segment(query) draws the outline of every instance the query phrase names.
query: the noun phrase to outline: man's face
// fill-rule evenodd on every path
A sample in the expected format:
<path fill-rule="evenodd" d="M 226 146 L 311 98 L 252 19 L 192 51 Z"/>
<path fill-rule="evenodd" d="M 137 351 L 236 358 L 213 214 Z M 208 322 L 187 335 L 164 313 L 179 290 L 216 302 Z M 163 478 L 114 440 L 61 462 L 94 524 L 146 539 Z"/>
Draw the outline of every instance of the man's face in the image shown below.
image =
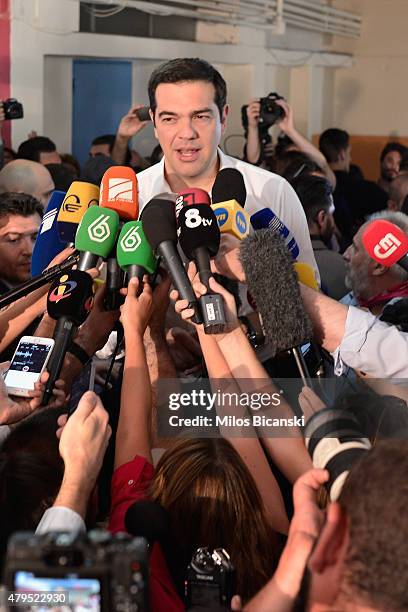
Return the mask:
<path fill-rule="evenodd" d="M 52 193 L 55 188 L 55 185 L 52 178 L 50 173 L 45 167 L 39 166 L 35 171 L 35 188 L 30 194 L 38 200 L 42 204 L 45 210 L 48 203 Z"/>
<path fill-rule="evenodd" d="M 362 226 L 353 238 L 353 242 L 346 250 L 343 255 L 346 262 L 346 272 L 345 283 L 347 288 L 351 289 L 354 295 L 366 299 L 371 297 L 371 269 L 375 264 L 367 254 L 362 243 L 362 235 L 367 226 Z"/>
<path fill-rule="evenodd" d="M 166 173 L 168 177 L 175 175 L 187 184 L 200 186 L 200 180 L 214 178 L 217 171 L 217 148 L 226 125 L 227 106 L 224 108 L 222 120 L 214 100 L 215 90 L 213 84 L 203 81 L 189 81 L 177 83 L 162 83 L 157 87 L 155 96 L 157 105 L 154 118 L 156 136 L 164 152 Z"/>
<path fill-rule="evenodd" d="M 62 163 L 61 158 L 58 152 L 57 151 L 53 151 L 51 152 L 40 152 L 39 158 L 39 162 L 44 165 L 51 164 L 58 164 Z"/>
<path fill-rule="evenodd" d="M 11 215 L 0 219 L 0 276 L 5 280 L 13 284 L 19 284 L 28 280 L 31 276 L 31 261 L 32 253 L 41 220 L 39 215 L 36 212 L 34 215 L 26 217 L 18 215 Z"/>
<path fill-rule="evenodd" d="M 385 180 L 390 182 L 394 180 L 398 176 L 399 172 L 400 165 L 401 159 L 401 154 L 397 151 L 393 150 L 395 151 L 391 151 L 386 155 L 381 163 L 381 177 Z"/>
<path fill-rule="evenodd" d="M 89 153 L 90 157 L 95 157 L 98 155 L 104 155 L 108 157 L 110 157 L 110 145 L 108 144 L 98 144 L 96 145 L 91 145 Z"/>

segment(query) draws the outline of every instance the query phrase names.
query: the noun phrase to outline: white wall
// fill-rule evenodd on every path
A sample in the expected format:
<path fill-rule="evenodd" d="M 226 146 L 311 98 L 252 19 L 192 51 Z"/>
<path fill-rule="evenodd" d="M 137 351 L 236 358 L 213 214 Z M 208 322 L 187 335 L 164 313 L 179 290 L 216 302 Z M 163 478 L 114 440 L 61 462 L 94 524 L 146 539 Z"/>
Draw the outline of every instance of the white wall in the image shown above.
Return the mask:
<path fill-rule="evenodd" d="M 146 84 L 152 68 L 165 59 L 182 56 L 200 56 L 221 67 L 229 86 L 229 101 L 233 109 L 227 134 L 242 132 L 240 121 L 240 107 L 252 97 L 264 95 L 275 90 L 292 99 L 296 91 L 302 96 L 301 127 L 308 131 L 310 121 L 315 122 L 319 119 L 312 109 L 324 110 L 331 101 L 321 100 L 322 88 L 314 89 L 308 76 L 303 81 L 307 90 L 302 88 L 291 74 L 291 66 L 321 66 L 324 73 L 332 70 L 331 66 L 350 62 L 349 56 L 317 53 L 321 36 L 307 33 L 301 35 L 289 29 L 284 38 L 279 39 L 287 49 L 267 48 L 269 37 L 265 32 L 246 28 L 210 27 L 199 24 L 197 31 L 200 42 L 189 42 L 79 33 L 79 21 L 78 4 L 72 0 L 12 0 L 12 40 L 11 85 L 12 95 L 22 100 L 25 108 L 25 119 L 13 122 L 13 145 L 17 147 L 31 129 L 52 137 L 61 151 L 71 151 L 72 77 L 72 59 L 80 57 L 97 58 L 130 59 L 133 63 L 133 100 L 147 103 Z M 134 146 L 144 154 L 150 153 L 154 140 L 150 126 L 136 137 Z M 229 140 L 231 153 L 238 154 L 242 151 L 242 140 L 235 138 Z M 300 43 L 296 51 L 296 39 Z M 302 45 L 310 45 L 307 50 Z"/>
<path fill-rule="evenodd" d="M 339 5 L 361 12 L 363 19 L 362 38 L 348 47 L 354 53 L 354 65 L 350 68 L 337 70 L 335 74 L 334 101 L 334 112 L 333 123 L 353 134 L 366 135 L 395 135 L 408 136 L 408 115 L 407 111 L 408 91 L 408 0 L 343 0 Z"/>

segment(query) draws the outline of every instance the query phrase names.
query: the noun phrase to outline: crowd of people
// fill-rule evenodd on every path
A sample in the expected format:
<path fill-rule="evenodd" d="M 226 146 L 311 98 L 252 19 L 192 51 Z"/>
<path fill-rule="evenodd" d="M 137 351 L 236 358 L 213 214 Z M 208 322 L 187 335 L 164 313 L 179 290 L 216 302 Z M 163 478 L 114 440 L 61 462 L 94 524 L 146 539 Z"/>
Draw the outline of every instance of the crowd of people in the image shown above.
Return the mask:
<path fill-rule="evenodd" d="M 263 144 L 260 127 L 261 103 L 255 99 L 246 106 L 247 122 L 242 160 L 225 154 L 220 147 L 229 112 L 226 83 L 218 71 L 204 60 L 184 58 L 167 61 L 152 73 L 148 87 L 150 114 L 158 144 L 147 159 L 131 148 L 131 139 L 150 122 L 139 118 L 140 105 L 133 106 L 119 122 L 117 134 L 95 135 L 83 168 L 72 154 L 60 152 L 50 138 L 33 133 L 15 150 L 0 144 L 0 297 L 31 278 L 32 255 L 45 209 L 55 189 L 66 192 L 74 180 L 99 185 L 107 168 L 128 166 L 137 174 L 139 212 L 158 196 L 176 194 L 197 188 L 211 194 L 217 174 L 227 167 L 241 172 L 247 189 L 244 210 L 250 215 L 269 208 L 298 245 L 297 261 L 307 265 L 314 282 L 296 281 L 296 295 L 314 331 L 300 351 L 314 381 L 307 385 L 297 369 L 299 351 L 284 351 L 273 356 L 263 336 L 264 323 L 247 291 L 248 268 L 241 253 L 244 242 L 230 233 L 222 233 L 219 249 L 211 261 L 211 275 L 206 285 L 193 262 L 185 266 L 195 296 L 221 295 L 227 322 L 222 333 L 208 334 L 161 261 L 157 278 L 130 279 L 120 290 L 122 306 L 105 310 L 105 262 L 87 270 L 98 286 L 91 311 L 67 349 L 51 401 L 43 407 L 42 397 L 49 375 L 45 370 L 27 398 L 11 396 L 0 376 L 0 550 L 4 564 L 9 538 L 21 529 L 43 534 L 55 531 L 84 532 L 101 525 L 113 534 L 128 530 L 127 511 L 136 503 L 148 499 L 166 511 L 167 537 L 154 537 L 150 550 L 149 602 L 152 612 L 184 611 L 187 568 L 199 548 L 225 549 L 235 569 L 233 592 L 226 609 L 254 612 L 284 612 L 292 610 L 359 612 L 408 610 L 408 557 L 406 551 L 406 485 L 408 413 L 406 383 L 408 376 L 408 271 L 401 264 L 379 264 L 366 250 L 363 237 L 372 224 L 387 220 L 408 236 L 408 149 L 398 142 L 389 142 L 381 153 L 378 182 L 367 181 L 352 159 L 349 134 L 335 127 L 321 133 L 318 148 L 297 131 L 293 109 L 285 99 L 274 101 L 283 111 L 276 123 L 282 132 L 276 142 Z M 193 385 L 206 381 L 214 391 L 223 383 L 230 394 L 282 391 L 275 375 L 292 380 L 295 393 L 284 394 L 278 413 L 304 419 L 300 425 L 274 435 L 264 427 L 244 431 L 230 426 L 165 438 L 160 424 L 169 412 L 159 397 L 164 382 Z M 48 283 L 0 310 L 0 360 L 5 371 L 22 336 L 53 337 L 56 323 L 47 311 Z M 319 415 L 326 415 L 326 448 L 312 451 L 306 431 Z M 70 245 L 49 262 L 50 269 L 75 254 Z M 273 273 L 256 252 L 254 262 L 267 280 Z M 335 497 L 328 493 L 328 484 L 341 475 L 343 483 Z M 235 404 L 232 418 L 244 418 L 250 409 Z M 324 381 L 340 381 L 332 395 L 323 392 Z M 361 440 L 362 454 L 347 446 L 353 436 Z M 347 412 L 357 425 L 354 433 L 342 420 Z M 195 609 L 219 609 L 206 604 L 204 597 Z M 184 417 L 193 414 L 186 404 Z"/>

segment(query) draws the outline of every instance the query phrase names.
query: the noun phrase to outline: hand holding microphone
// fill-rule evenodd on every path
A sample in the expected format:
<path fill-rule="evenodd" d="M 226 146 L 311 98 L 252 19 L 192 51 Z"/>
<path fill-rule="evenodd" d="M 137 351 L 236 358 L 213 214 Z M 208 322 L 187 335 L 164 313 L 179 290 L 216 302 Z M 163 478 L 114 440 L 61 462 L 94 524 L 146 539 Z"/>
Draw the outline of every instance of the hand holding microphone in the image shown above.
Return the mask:
<path fill-rule="evenodd" d="M 226 323 L 222 297 L 218 294 L 211 291 L 209 281 L 212 276 L 210 260 L 217 254 L 220 242 L 220 232 L 215 214 L 209 205 L 208 193 L 198 189 L 189 195 L 198 196 L 190 198 L 194 203 L 190 205 L 185 205 L 178 211 L 178 227 L 179 243 L 188 260 L 196 262 L 200 280 L 207 289 L 206 293 L 200 297 L 200 303 L 203 315 L 204 332 L 208 334 L 222 333 Z"/>

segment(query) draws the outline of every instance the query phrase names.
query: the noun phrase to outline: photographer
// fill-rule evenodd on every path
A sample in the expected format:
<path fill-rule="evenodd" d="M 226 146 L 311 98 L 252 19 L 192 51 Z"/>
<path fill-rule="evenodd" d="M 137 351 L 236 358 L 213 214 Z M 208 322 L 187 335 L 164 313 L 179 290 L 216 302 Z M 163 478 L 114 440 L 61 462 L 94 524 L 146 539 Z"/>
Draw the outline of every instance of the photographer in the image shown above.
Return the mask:
<path fill-rule="evenodd" d="M 334 188 L 336 184 L 336 178 L 327 161 L 323 154 L 309 141 L 297 131 L 294 121 L 294 116 L 292 108 L 284 98 L 275 98 L 271 102 L 282 109 L 283 116 L 268 126 L 271 127 L 275 123 L 288 138 L 292 141 L 293 145 L 292 150 L 297 150 L 306 154 L 320 167 Z M 246 109 L 246 113 L 248 121 L 246 152 L 246 160 L 258 166 L 269 154 L 270 148 L 267 139 L 263 147 L 260 133 L 261 99 L 255 99 L 250 102 Z M 262 130 L 268 129 L 266 125 Z"/>

